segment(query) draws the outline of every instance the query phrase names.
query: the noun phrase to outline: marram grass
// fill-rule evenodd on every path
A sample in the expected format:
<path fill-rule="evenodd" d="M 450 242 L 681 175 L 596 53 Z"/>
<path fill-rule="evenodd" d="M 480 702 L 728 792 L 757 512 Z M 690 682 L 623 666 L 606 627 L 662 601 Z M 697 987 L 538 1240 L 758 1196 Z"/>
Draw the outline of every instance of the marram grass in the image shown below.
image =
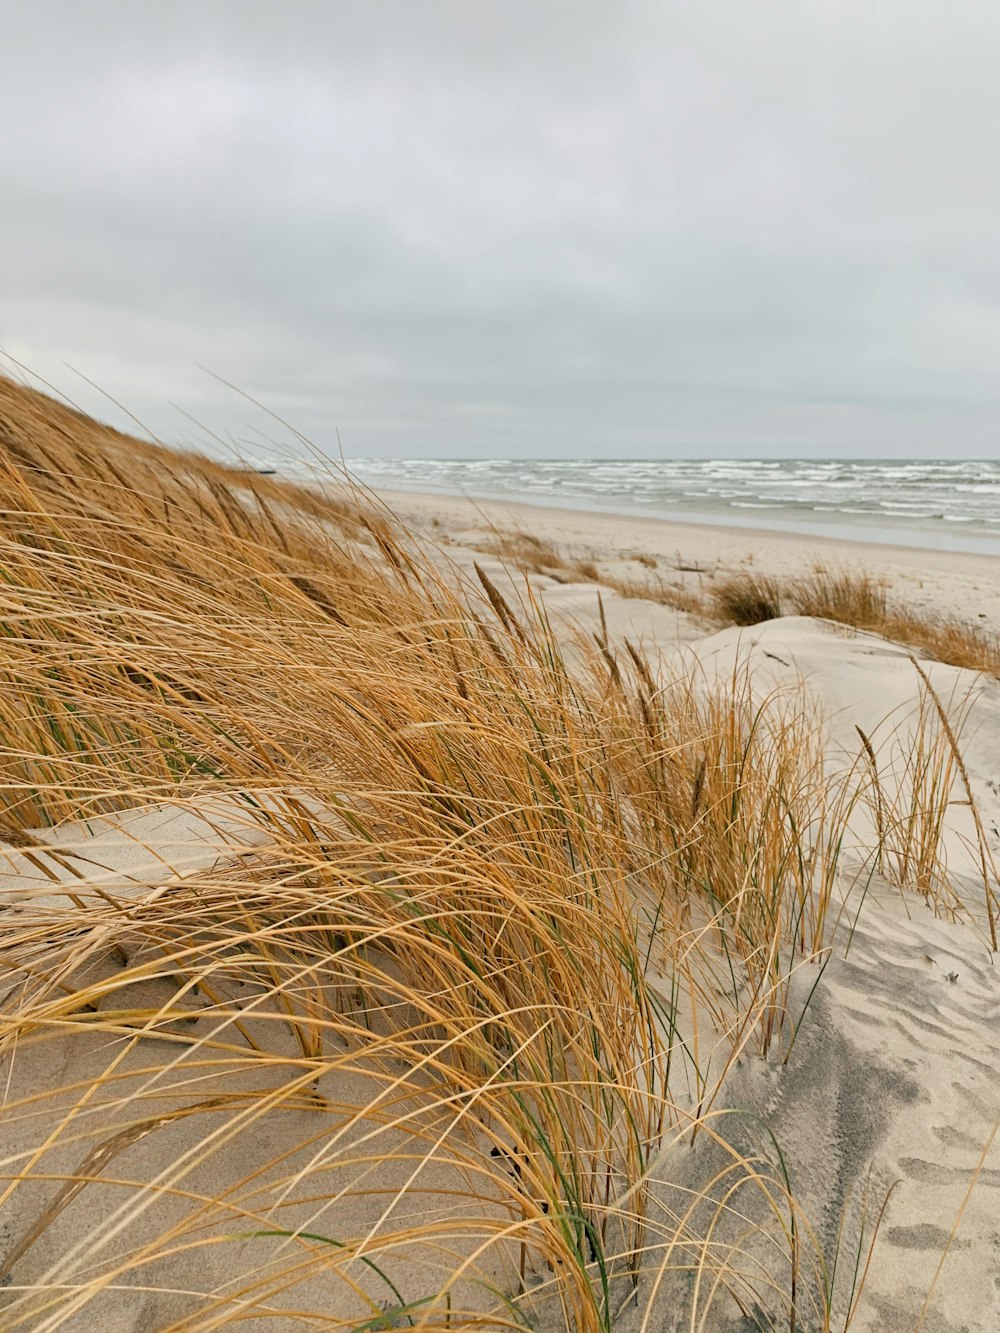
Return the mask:
<path fill-rule="evenodd" d="M 730 1148 L 717 1095 L 731 1063 L 749 1051 L 780 1060 L 796 1036 L 787 996 L 793 972 L 819 968 L 829 943 L 841 846 L 853 806 L 880 783 L 865 758 L 832 777 L 800 694 L 756 698 L 746 672 L 712 688 L 694 671 L 667 679 L 634 647 L 599 635 L 573 667 L 528 591 L 517 606 L 484 573 L 474 587 L 348 486 L 324 496 L 126 438 L 32 392 L 0 380 L 0 766 L 2 838 L 38 889 L 4 910 L 1 1036 L 6 1057 L 0 1192 L 3 1328 L 115 1327 L 123 1313 L 163 1330 L 259 1327 L 609 1330 L 626 1309 L 652 1329 L 659 1299 L 683 1300 L 690 1321 L 764 1310 L 784 1328 L 841 1328 L 856 1299 L 861 1250 L 845 1302 L 833 1280 L 774 1143 L 749 1156 Z M 190 872 L 129 883 L 104 871 L 90 832 L 151 809 L 242 823 L 254 838 Z M 673 1157 L 699 1138 L 716 1142 L 724 1164 L 696 1189 L 671 1187 Z"/>

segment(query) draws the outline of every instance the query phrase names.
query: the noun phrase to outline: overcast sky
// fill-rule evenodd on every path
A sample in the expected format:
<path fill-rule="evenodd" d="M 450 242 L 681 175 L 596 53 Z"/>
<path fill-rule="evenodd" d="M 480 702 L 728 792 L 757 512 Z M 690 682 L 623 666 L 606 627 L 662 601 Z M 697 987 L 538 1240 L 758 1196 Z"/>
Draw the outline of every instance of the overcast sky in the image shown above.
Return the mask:
<path fill-rule="evenodd" d="M 120 424 L 119 412 L 66 367 L 88 375 L 166 440 L 198 438 L 176 403 L 210 427 L 250 442 L 278 428 L 198 367 L 233 381 L 328 450 L 339 425 L 348 456 L 994 456 L 1000 453 L 1000 6 L 989 0 L 602 0 L 169 0 L 6 0 L 0 97 L 0 347 L 89 409 Z"/>

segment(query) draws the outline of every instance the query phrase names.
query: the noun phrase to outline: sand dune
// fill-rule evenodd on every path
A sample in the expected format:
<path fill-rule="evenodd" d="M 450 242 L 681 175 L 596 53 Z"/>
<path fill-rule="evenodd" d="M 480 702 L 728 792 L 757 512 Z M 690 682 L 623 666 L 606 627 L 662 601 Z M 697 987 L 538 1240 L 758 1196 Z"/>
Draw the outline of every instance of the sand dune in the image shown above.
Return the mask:
<path fill-rule="evenodd" d="M 4 1099 L 0 1125 L 0 1325 L 11 1330 L 419 1329 L 535 1329 L 539 1333 L 795 1330 L 993 1332 L 999 1325 L 996 1128 L 1000 1104 L 995 947 L 1000 841 L 1000 683 L 873 634 L 801 615 L 719 630 L 705 620 L 706 593 L 734 571 L 791 576 L 825 562 L 860 560 L 912 609 L 991 621 L 1000 604 L 983 563 L 957 556 L 808 547 L 795 540 L 533 511 L 547 557 L 526 577 L 482 514 L 460 501 L 403 500 L 409 533 L 344 496 L 317 497 L 142 445 L 0 381 L 10 432 L 0 668 L 5 686 L 0 933 Z M 659 600 L 637 596 L 647 575 L 670 583 Z M 530 521 L 503 506 L 505 532 Z"/>
<path fill-rule="evenodd" d="M 854 1328 L 874 1331 L 914 1328 L 942 1253 L 949 1251 L 926 1313 L 924 1328 L 992 1330 L 1000 1319 L 995 1263 L 1000 1157 L 989 1150 L 1000 1104 L 1000 991 L 984 932 L 983 897 L 966 807 L 949 811 L 948 862 L 969 919 L 941 920 L 921 897 L 900 892 L 871 870 L 845 881 L 841 920 L 820 981 L 810 968 L 796 976 L 792 1007 L 808 1005 L 787 1068 L 747 1055 L 729 1075 L 717 1105 L 759 1115 L 778 1135 L 796 1193 L 829 1260 L 839 1247 L 842 1282 L 851 1271 L 864 1199 L 871 1230 L 884 1197 L 890 1198 Z M 393 1093 L 351 1059 L 301 1094 L 325 1099 L 325 1114 L 310 1151 L 301 1136 L 316 1112 L 279 1108 L 256 1123 L 251 1160 L 237 1110 L 216 1115 L 210 1144 L 193 1117 L 154 1137 L 122 1135 L 115 1171 L 128 1179 L 169 1180 L 192 1195 L 121 1199 L 113 1186 L 91 1187 L 68 1204 L 16 1264 L 20 1282 L 64 1281 L 128 1238 L 128 1251 L 156 1241 L 203 1197 L 222 1198 L 241 1183 L 252 1164 L 262 1229 L 273 1226 L 353 1234 L 446 1218 L 464 1219 L 452 1254 L 410 1243 L 393 1270 L 395 1285 L 409 1289 L 476 1248 L 468 1231 L 467 1174 L 456 1162 L 422 1165 L 412 1181 L 397 1167 L 401 1193 L 390 1211 L 356 1201 L 361 1164 L 355 1165 L 351 1203 L 314 1208 L 308 1202 L 332 1141 L 349 1160 L 355 1138 L 373 1153 L 389 1149 L 371 1125 L 372 1103 Z M 59 880 L 84 900 L 100 885 L 94 914 L 149 904 L 235 848 L 266 848 L 267 834 L 231 804 L 217 802 L 200 816 L 161 807 L 37 834 L 60 858 L 8 848 L 2 884 L 10 929 L 52 933 L 60 914 Z M 856 725 L 875 735 L 886 723 L 904 738 L 918 711 L 920 682 L 906 653 L 882 640 L 799 617 L 666 645 L 659 669 L 667 680 L 679 654 L 696 656 L 707 679 L 724 680 L 745 666 L 762 694 L 805 687 L 812 705 L 827 719 L 830 754 L 849 743 Z M 123 1291 L 116 1284 L 73 1316 L 71 1301 L 35 1327 L 138 1329 L 184 1326 L 185 1298 L 154 1293 L 150 1288 L 226 1293 L 260 1262 L 264 1241 L 234 1240 L 155 1261 Z M 155 1078 L 157 1095 L 142 1104 L 147 1118 L 195 1100 L 182 1059 L 172 1074 L 150 1073 L 138 1050 L 74 1035 L 45 1047 L 44 1060 L 16 1056 L 8 1076 L 8 1097 L 38 1096 L 55 1079 L 71 1086 L 86 1084 L 102 1062 L 115 1061 L 119 1077 L 112 1104 L 97 1101 L 86 1115 L 126 1127 L 131 1087 Z M 1000 686 L 936 662 L 925 667 L 943 699 L 973 700 L 964 724 L 966 763 L 994 839 L 1000 805 L 993 773 L 1000 736 Z M 721 1161 L 718 1149 L 702 1145 L 665 1152 L 654 1171 L 662 1207 L 672 1208 L 677 1189 L 709 1180 Z M 198 1074 L 197 1100 L 252 1091 L 256 1099 L 285 1084 L 272 1069 L 263 1083 L 248 1062 Z M 57 1190 L 41 1184 L 19 1193 L 4 1222 L 8 1244 L 22 1241 Z M 189 1018 L 161 1021 L 164 1039 L 232 1032 L 204 997 L 188 997 Z M 304 1275 L 294 1298 L 347 1318 L 353 1312 L 350 1295 L 320 1272 Z M 607 616 L 654 640 L 663 608 L 627 603 L 612 593 L 605 597 Z M 642 1323 L 648 1277 L 616 1326 L 670 1328 L 674 1284 L 659 1293 L 654 1325 Z M 4 1137 L 7 1153 L 25 1152 L 53 1130 L 52 1106 L 43 1119 Z M 721 1131 L 744 1151 L 760 1150 L 759 1131 L 742 1119 Z M 247 992 L 239 998 L 245 1021 L 263 1023 L 274 1002 Z M 154 1010 L 170 998 L 164 981 L 151 978 L 135 1001 Z M 85 1153 L 83 1143 L 51 1152 L 47 1170 L 65 1170 Z M 554 587 L 558 611 L 580 613 L 586 596 Z M 494 1273 L 499 1285 L 512 1280 L 511 1260 Z M 274 1327 L 264 1318 L 249 1318 L 247 1329 Z"/>

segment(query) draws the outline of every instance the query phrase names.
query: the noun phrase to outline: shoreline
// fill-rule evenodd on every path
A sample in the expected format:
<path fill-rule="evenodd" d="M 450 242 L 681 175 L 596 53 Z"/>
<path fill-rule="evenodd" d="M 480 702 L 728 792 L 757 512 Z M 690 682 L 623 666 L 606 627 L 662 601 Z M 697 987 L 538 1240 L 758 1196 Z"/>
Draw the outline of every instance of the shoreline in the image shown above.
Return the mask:
<path fill-rule="evenodd" d="M 956 552 L 1000 558 L 1000 535 L 957 519 L 925 526 L 907 526 L 893 518 L 880 525 L 877 514 L 831 510 L 828 514 L 841 513 L 838 519 L 811 508 L 808 512 L 734 501 L 728 505 L 676 508 L 631 504 L 626 501 L 542 490 L 542 498 L 536 500 L 529 492 L 471 486 L 460 488 L 417 483 L 382 482 L 377 475 L 366 476 L 363 467 L 357 473 L 348 471 L 362 486 L 380 492 L 513 504 L 552 510 L 601 514 L 612 517 L 712 527 L 739 527 L 751 532 L 785 532 L 808 540 L 823 539 Z M 767 516 L 754 517 L 764 509 L 769 510 Z"/>
<path fill-rule="evenodd" d="M 365 488 L 393 507 L 400 503 L 416 502 L 423 508 L 423 502 L 463 505 L 472 510 L 488 507 L 562 518 L 577 516 L 615 524 L 626 523 L 651 529 L 678 528 L 704 534 L 716 534 L 721 530 L 728 534 L 751 541 L 772 539 L 821 546 L 828 544 L 868 549 L 874 552 L 911 552 L 922 557 L 928 555 L 953 556 L 963 559 L 995 561 L 1000 574 L 1000 542 L 996 552 L 937 546 L 851 535 L 838 536 L 828 532 L 809 532 L 798 528 L 769 526 L 765 523 L 730 522 L 726 516 L 691 518 L 664 513 L 639 513 L 622 509 L 536 502 L 524 497 L 376 487 L 366 483 Z M 843 524 L 845 534 L 861 532 L 860 525 Z"/>
<path fill-rule="evenodd" d="M 748 566 L 760 573 L 780 578 L 797 577 L 817 566 L 861 568 L 888 583 L 892 595 L 909 608 L 940 618 L 958 618 L 992 632 L 1000 623 L 1000 556 L 802 534 L 783 531 L 727 526 L 531 504 L 502 497 L 480 498 L 424 492 L 371 488 L 371 493 L 406 525 L 444 545 L 480 549 L 495 531 L 530 533 L 579 559 L 593 560 L 602 572 L 624 573 L 637 568 L 636 557 L 653 558 L 666 574 L 682 566 L 699 566 L 694 572 L 709 577 L 736 572 Z"/>

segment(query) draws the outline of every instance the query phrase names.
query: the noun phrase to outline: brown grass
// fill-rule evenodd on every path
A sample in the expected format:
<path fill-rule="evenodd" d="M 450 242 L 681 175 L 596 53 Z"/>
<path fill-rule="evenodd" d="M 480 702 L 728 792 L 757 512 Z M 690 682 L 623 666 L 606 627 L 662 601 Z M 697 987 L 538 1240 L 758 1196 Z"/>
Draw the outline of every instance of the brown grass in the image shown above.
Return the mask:
<path fill-rule="evenodd" d="M 822 1259 L 777 1157 L 738 1155 L 716 1127 L 714 1101 L 731 1063 L 750 1048 L 780 1060 L 793 1035 L 788 977 L 823 956 L 842 835 L 859 791 L 852 775 L 825 771 L 815 722 L 800 695 L 755 699 L 745 672 L 710 690 L 696 670 L 664 686 L 640 651 L 602 636 L 573 673 L 541 610 L 510 606 L 485 575 L 481 592 L 460 584 L 361 494 L 318 495 L 131 439 L 1 380 L 0 782 L 9 855 L 37 887 L 8 913 L 0 1026 L 6 1085 L 0 1202 L 15 1231 L 4 1256 L 3 1322 L 10 1330 L 109 1325 L 121 1304 L 155 1291 L 158 1327 L 208 1330 L 258 1317 L 332 1330 L 522 1328 L 538 1318 L 575 1333 L 605 1333 L 646 1274 L 677 1273 L 693 1325 L 712 1308 L 831 1328 L 834 1311 Z M 85 822 L 135 809 L 209 814 L 223 808 L 256 834 L 255 845 L 177 878 L 164 867 L 137 884 L 102 871 Z M 696 1137 L 716 1141 L 727 1165 L 682 1207 L 668 1208 L 667 1148 Z M 518 542 L 517 557 L 560 570 L 544 543 Z M 766 1245 L 767 1272 L 746 1257 L 749 1233 Z M 53 853 L 42 832 L 55 825 L 63 840 Z"/>
<path fill-rule="evenodd" d="M 913 648 L 924 655 L 955 666 L 1000 677 L 1000 634 L 983 631 L 956 619 L 935 620 L 903 611 L 890 611 L 877 631 L 885 637 Z"/>
<path fill-rule="evenodd" d="M 933 618 L 890 603 L 887 584 L 864 571 L 822 567 L 799 579 L 781 579 L 746 569 L 720 581 L 709 590 L 664 577 L 625 577 L 603 571 L 593 560 L 574 560 L 560 553 L 554 545 L 525 533 L 508 534 L 484 547 L 525 573 L 543 573 L 563 582 L 575 579 L 600 583 L 626 597 L 649 600 L 683 612 L 705 622 L 749 626 L 790 614 L 828 619 L 850 627 L 877 633 L 934 659 L 971 670 L 1000 676 L 1000 636 L 953 618 Z M 678 554 L 676 568 L 684 572 L 705 573 L 700 567 L 684 562 Z M 630 556 L 651 571 L 657 567 L 653 557 Z"/>
<path fill-rule="evenodd" d="M 601 581 L 624 597 L 647 600 L 704 619 L 704 602 L 699 590 L 687 587 L 682 581 L 670 580 L 661 574 L 654 577 L 631 578 L 613 575 L 604 575 Z"/>
<path fill-rule="evenodd" d="M 680 580 L 670 580 L 663 573 L 629 576 L 601 569 L 593 558 L 574 558 L 559 550 L 551 542 L 520 531 L 510 531 L 496 534 L 477 548 L 499 558 L 511 568 L 526 574 L 542 574 L 562 583 L 574 581 L 599 583 L 627 598 L 648 600 L 701 618 L 705 616 L 704 600 L 700 592 L 687 586 Z M 658 563 L 654 557 L 634 552 L 626 558 L 637 562 L 644 570 L 657 571 Z"/>
<path fill-rule="evenodd" d="M 719 622 L 747 626 L 790 614 L 828 619 L 853 628 L 873 632 L 951 665 L 1000 676 L 1000 637 L 955 619 L 933 619 L 890 603 L 885 583 L 862 571 L 822 569 L 804 578 L 784 581 L 745 570 L 715 587 L 709 610 Z"/>
<path fill-rule="evenodd" d="M 712 590 L 711 611 L 719 622 L 742 626 L 749 626 L 779 617 L 783 614 L 783 590 L 777 579 L 742 571 L 718 583 Z"/>
<path fill-rule="evenodd" d="M 566 558 L 552 543 L 525 531 L 497 532 L 479 546 L 481 551 L 495 556 L 514 569 L 533 574 L 545 574 L 565 582 L 575 563 Z"/>
<path fill-rule="evenodd" d="M 807 577 L 792 582 L 787 598 L 795 614 L 830 619 L 859 628 L 876 630 L 885 623 L 888 613 L 886 585 L 866 573 L 840 569 L 829 570 L 820 568 Z"/>

